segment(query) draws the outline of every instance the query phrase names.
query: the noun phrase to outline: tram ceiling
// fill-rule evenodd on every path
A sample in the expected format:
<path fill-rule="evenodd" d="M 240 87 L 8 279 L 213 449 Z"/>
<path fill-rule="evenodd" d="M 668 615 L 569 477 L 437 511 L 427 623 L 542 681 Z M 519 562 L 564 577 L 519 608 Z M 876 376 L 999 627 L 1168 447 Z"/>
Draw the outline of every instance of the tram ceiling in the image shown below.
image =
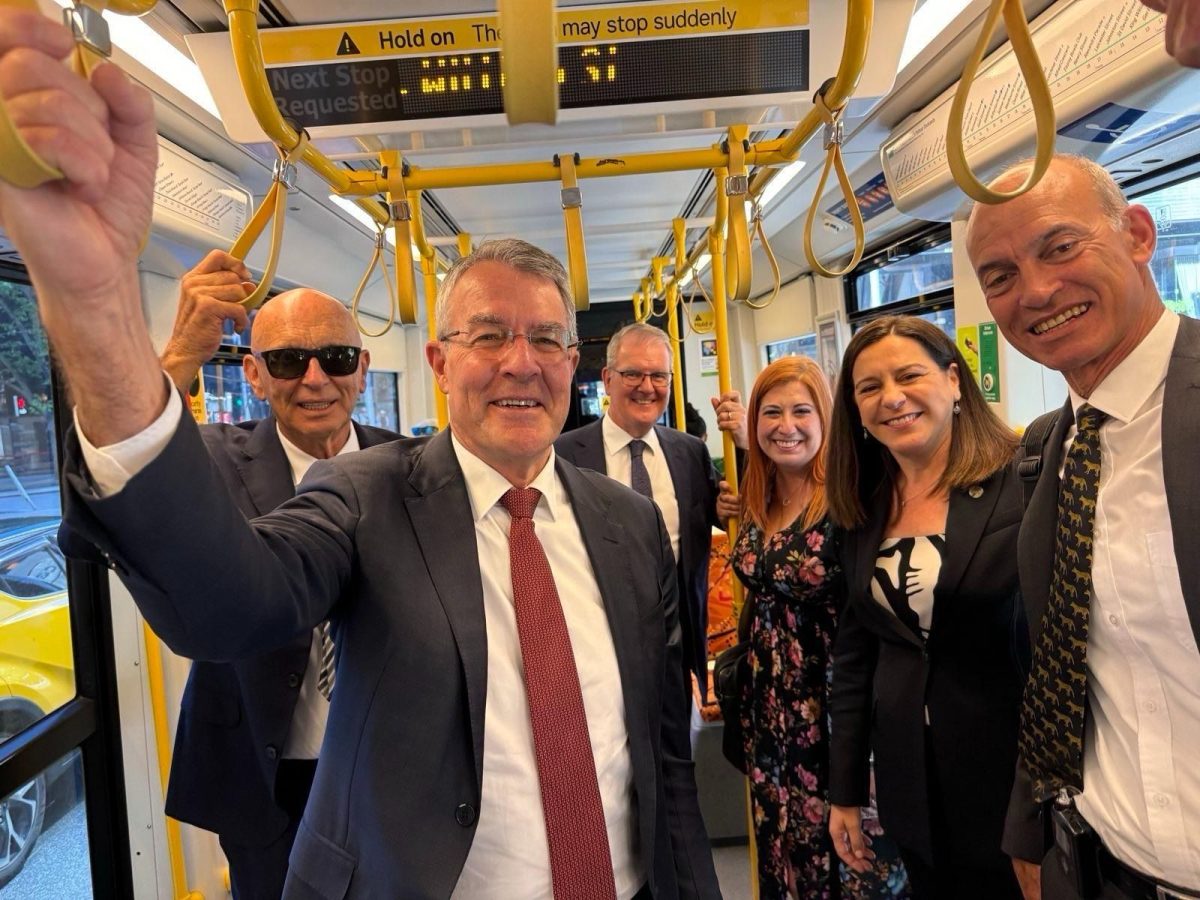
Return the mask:
<path fill-rule="evenodd" d="M 657 46 L 631 38 L 559 45 L 560 57 L 574 60 L 559 77 L 561 96 L 571 98 L 570 78 L 598 82 L 606 106 L 561 106 L 557 125 L 508 125 L 498 111 L 472 116 L 469 110 L 488 107 L 480 101 L 483 51 L 473 47 L 471 89 L 463 88 L 466 54 L 415 52 L 395 57 L 370 57 L 380 65 L 356 66 L 345 61 L 369 56 L 355 26 L 386 16 L 395 45 L 423 36 L 427 49 L 435 32 L 428 24 L 459 13 L 477 19 L 495 14 L 474 4 L 428 0 L 389 5 L 354 1 L 332 5 L 302 0 L 274 0 L 273 6 L 297 26 L 321 26 L 335 41 L 315 59 L 281 61 L 293 30 L 260 26 L 268 76 L 279 67 L 271 84 L 277 99 L 291 99 L 290 111 L 317 115 L 329 110 L 335 81 L 370 94 L 381 73 L 414 76 L 405 89 L 421 90 L 421 64 L 428 64 L 445 94 L 467 95 L 466 113 L 454 115 L 442 96 L 432 96 L 436 112 L 421 120 L 349 125 L 333 113 L 330 126 L 310 128 L 314 146 L 340 163 L 357 154 L 345 154 L 346 138 L 367 150 L 396 149 L 418 173 L 463 166 L 485 173 L 494 167 L 519 162 L 547 163 L 560 153 L 607 161 L 619 173 L 629 156 L 707 150 L 722 142 L 730 125 L 749 124 L 752 138 L 780 136 L 811 110 L 812 91 L 838 70 L 845 28 L 846 5 L 809 2 L 806 14 L 811 20 L 807 59 L 736 58 L 714 40 L 741 35 L 744 45 L 779 46 L 781 29 L 751 27 L 739 33 L 734 20 L 789 15 L 806 6 L 789 0 L 757 0 L 589 4 L 559 0 L 559 20 L 614 21 L 668 14 L 679 26 L 679 36 L 699 39 L 668 64 L 691 66 L 684 74 L 655 70 Z M 644 227 L 692 213 L 684 208 L 708 168 L 685 169 L 644 175 L 580 179 L 591 299 L 627 302 L 672 232 Z M 567 252 L 558 182 L 491 185 L 481 183 L 430 191 L 454 223 L 477 240 L 496 235 L 524 236 L 565 259 Z M 236 78 L 227 34 L 190 35 L 188 44 L 220 106 L 222 120 L 234 140 L 252 144 L 263 137 L 247 107 Z M 876 0 L 875 33 L 887 33 L 873 47 L 851 111 L 860 115 L 892 87 L 902 37 L 915 0 Z M 655 99 L 629 106 L 624 99 L 640 90 L 645 100 L 660 82 L 679 93 L 724 67 L 748 84 L 766 77 L 773 93 L 744 95 L 745 83 L 731 96 Z M 779 91 L 780 71 L 790 68 L 804 77 L 788 91 Z M 349 34 L 358 54 L 336 54 L 342 33 Z M 806 170 L 820 171 L 819 137 Z M 797 248 L 783 248 L 785 260 L 802 255 Z"/>

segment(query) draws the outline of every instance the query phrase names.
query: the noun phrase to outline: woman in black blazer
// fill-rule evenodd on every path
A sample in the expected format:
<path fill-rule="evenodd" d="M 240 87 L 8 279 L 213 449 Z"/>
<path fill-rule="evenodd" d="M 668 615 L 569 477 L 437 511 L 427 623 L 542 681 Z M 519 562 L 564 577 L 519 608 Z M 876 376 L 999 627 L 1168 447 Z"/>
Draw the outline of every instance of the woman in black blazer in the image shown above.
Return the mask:
<path fill-rule="evenodd" d="M 989 409 L 957 348 L 938 327 L 915 317 L 889 316 L 872 321 L 856 333 L 845 354 L 836 392 L 829 452 L 828 494 L 831 518 L 844 529 L 842 559 L 850 594 L 835 646 L 831 706 L 831 832 L 837 852 L 850 867 L 862 868 L 871 854 L 861 835 L 858 809 L 868 797 L 869 760 L 874 753 L 878 809 L 884 830 L 899 844 L 915 897 L 951 900 L 1022 897 L 1010 862 L 999 847 L 1015 768 L 1018 717 L 1028 650 L 1016 565 L 1016 543 L 1022 508 L 1019 484 L 1010 469 L 1017 438 Z"/>

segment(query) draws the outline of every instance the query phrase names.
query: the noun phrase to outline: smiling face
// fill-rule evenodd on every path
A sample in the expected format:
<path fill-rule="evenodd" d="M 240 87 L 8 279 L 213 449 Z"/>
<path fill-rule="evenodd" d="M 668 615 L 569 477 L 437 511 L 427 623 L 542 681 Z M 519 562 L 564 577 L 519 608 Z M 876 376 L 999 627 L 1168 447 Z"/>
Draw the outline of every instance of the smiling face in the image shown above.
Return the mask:
<path fill-rule="evenodd" d="M 613 365 L 602 369 L 602 377 L 610 403 L 608 414 L 615 423 L 634 438 L 642 438 L 665 412 L 670 393 L 670 384 L 655 386 L 649 377 L 645 377 L 635 386 L 628 386 L 619 372 L 670 373 L 672 360 L 669 348 L 661 341 L 631 334 L 621 339 Z"/>
<path fill-rule="evenodd" d="M 1005 337 L 1024 355 L 1063 374 L 1075 390 L 1085 397 L 1118 365 L 1152 328 L 1163 308 L 1147 268 L 1156 242 L 1154 223 L 1145 207 L 1129 206 L 1120 215 L 1120 227 L 1115 227 L 1088 175 L 1074 165 L 1057 159 L 1038 185 L 1021 197 L 990 208 L 981 205 L 974 210 L 968 227 L 967 248 L 990 310 Z M 996 183 L 1003 190 L 1025 177 L 1022 169 Z"/>
<path fill-rule="evenodd" d="M 283 434 L 295 445 L 316 458 L 329 458 L 337 453 L 349 437 L 351 416 L 359 395 L 364 390 L 370 352 L 364 350 L 360 355 L 358 369 L 349 376 L 328 376 L 315 358 L 310 359 L 303 375 L 292 380 L 272 377 L 262 360 L 252 354 L 243 358 L 244 373 L 256 395 L 268 402 Z M 252 340 L 254 353 L 281 348 L 314 349 L 332 345 L 361 346 L 361 339 L 347 310 L 336 299 L 316 291 L 297 289 L 280 294 L 264 305 L 254 320 Z"/>
<path fill-rule="evenodd" d="M 823 434 L 821 423 L 810 389 L 799 381 L 789 381 L 777 385 L 765 393 L 760 403 L 756 425 L 756 439 L 763 453 L 775 464 L 779 471 L 795 476 L 805 475 L 820 448 Z"/>
<path fill-rule="evenodd" d="M 570 386 L 579 355 L 575 349 L 549 354 L 534 350 L 525 338 L 519 337 L 498 352 L 471 349 L 456 341 L 429 341 L 426 356 L 447 399 L 450 425 L 455 436 L 466 448 L 518 486 L 526 487 L 548 460 L 550 445 L 559 433 L 568 411 Z M 521 334 L 548 327 L 568 328 L 562 297 L 552 281 L 492 260 L 478 262 L 462 274 L 448 299 L 442 333 L 471 330 L 483 326 L 497 326 Z"/>
<path fill-rule="evenodd" d="M 921 465 L 929 463 L 940 452 L 948 451 L 952 431 L 953 405 L 960 397 L 957 367 L 952 362 L 946 370 L 942 370 L 918 341 L 890 333 L 862 350 L 854 362 L 852 380 L 855 401 L 862 421 L 869 434 L 883 445 L 897 458 L 905 458 Z"/>

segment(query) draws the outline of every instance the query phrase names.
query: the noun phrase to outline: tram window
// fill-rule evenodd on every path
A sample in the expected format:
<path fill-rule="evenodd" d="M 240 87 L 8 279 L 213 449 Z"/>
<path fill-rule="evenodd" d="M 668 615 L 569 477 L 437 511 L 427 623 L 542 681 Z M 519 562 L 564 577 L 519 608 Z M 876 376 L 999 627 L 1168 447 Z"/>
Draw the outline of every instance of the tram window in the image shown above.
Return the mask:
<path fill-rule="evenodd" d="M 776 342 L 772 342 L 765 345 L 766 359 L 767 365 L 778 359 L 793 356 L 806 356 L 818 362 L 816 333 L 811 333 L 794 338 Z"/>
<path fill-rule="evenodd" d="M 65 561 L 55 541 L 61 513 L 58 483 L 53 400 L 49 356 L 37 316 L 36 303 L 32 289 L 23 283 L 0 278 L 0 741 L 14 735 L 72 699 L 76 693 Z M 6 851 L 0 846 L 0 881 Z M 0 843 L 5 830 L 0 823 Z"/>
<path fill-rule="evenodd" d="M 0 900 L 40 897 L 92 897 L 86 808 L 83 802 L 83 766 L 79 751 L 75 750 L 57 761 L 0 801 Z"/>
<path fill-rule="evenodd" d="M 1194 317 L 1200 316 L 1200 201 L 1195 194 L 1200 178 L 1195 178 L 1137 197 L 1136 201 L 1150 210 L 1158 229 L 1157 249 L 1149 266 L 1165 304 L 1177 313 Z"/>
<path fill-rule="evenodd" d="M 917 299 L 951 289 L 953 284 L 951 245 L 947 242 L 908 254 L 903 245 L 880 257 L 874 266 L 854 277 L 853 294 L 856 303 L 849 312 L 861 312 L 880 308 L 900 301 Z"/>
<path fill-rule="evenodd" d="M 398 374 L 394 372 L 374 372 L 368 371 L 366 389 L 359 397 L 352 418 L 360 423 L 399 432 L 401 427 L 398 398 Z"/>

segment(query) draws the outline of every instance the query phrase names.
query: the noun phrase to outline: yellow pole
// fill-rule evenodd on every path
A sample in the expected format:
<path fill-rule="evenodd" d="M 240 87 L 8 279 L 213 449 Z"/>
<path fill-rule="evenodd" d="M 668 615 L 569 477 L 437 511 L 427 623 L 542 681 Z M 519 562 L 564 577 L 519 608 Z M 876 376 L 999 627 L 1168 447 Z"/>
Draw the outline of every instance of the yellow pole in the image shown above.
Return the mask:
<path fill-rule="evenodd" d="M 667 332 L 670 337 L 673 379 L 673 400 L 677 430 L 686 431 L 685 401 L 682 384 L 683 379 L 678 308 L 678 288 L 672 283 L 667 289 Z"/>

